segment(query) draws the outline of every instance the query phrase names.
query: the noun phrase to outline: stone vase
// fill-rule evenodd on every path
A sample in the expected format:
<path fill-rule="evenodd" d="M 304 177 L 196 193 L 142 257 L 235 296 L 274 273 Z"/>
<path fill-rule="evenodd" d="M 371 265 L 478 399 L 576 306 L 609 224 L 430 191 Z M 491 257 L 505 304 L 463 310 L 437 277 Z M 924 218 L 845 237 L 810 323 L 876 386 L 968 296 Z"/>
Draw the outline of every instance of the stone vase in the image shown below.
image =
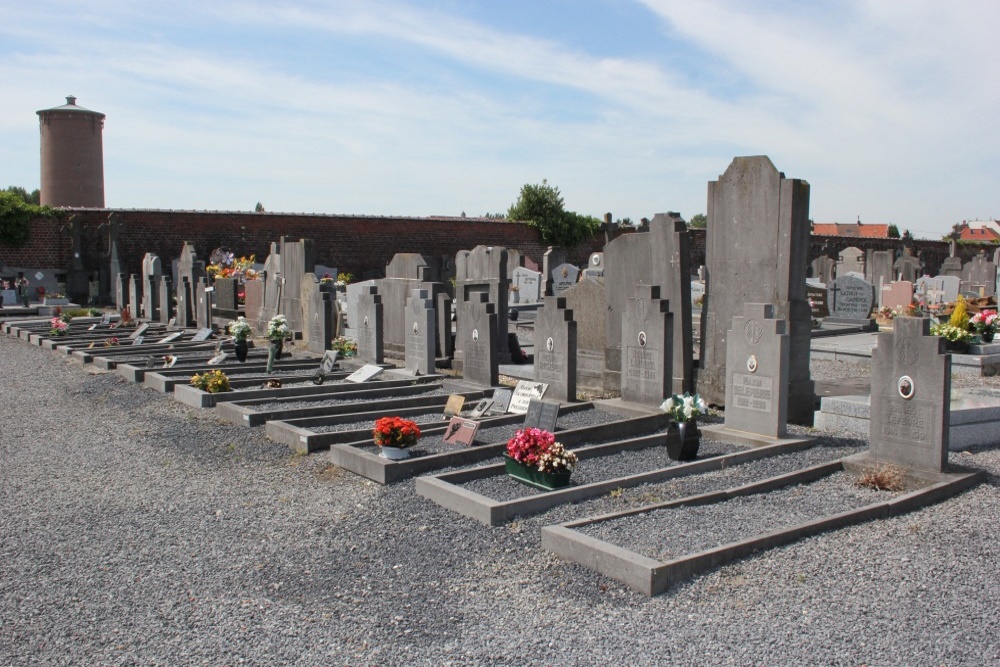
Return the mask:
<path fill-rule="evenodd" d="M 246 340 L 236 340 L 234 343 L 234 350 L 237 360 L 241 362 L 245 362 L 247 357 L 248 351 L 248 344 Z"/>
<path fill-rule="evenodd" d="M 683 461 L 692 461 L 696 459 L 700 444 L 700 435 L 695 418 L 687 421 L 675 422 L 668 431 L 667 438 L 667 453 L 670 460 Z"/>
<path fill-rule="evenodd" d="M 994 332 L 985 332 L 981 334 L 982 343 L 989 344 L 993 342 L 995 334 Z"/>

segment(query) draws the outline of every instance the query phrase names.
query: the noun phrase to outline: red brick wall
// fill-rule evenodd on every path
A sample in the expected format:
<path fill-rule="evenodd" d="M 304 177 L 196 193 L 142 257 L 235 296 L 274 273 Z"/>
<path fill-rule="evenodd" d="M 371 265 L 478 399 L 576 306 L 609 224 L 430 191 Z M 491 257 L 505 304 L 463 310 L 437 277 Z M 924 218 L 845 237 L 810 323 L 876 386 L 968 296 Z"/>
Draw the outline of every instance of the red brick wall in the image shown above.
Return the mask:
<path fill-rule="evenodd" d="M 519 250 L 540 265 L 546 248 L 536 229 L 524 224 L 477 218 L 419 218 L 367 217 L 265 213 L 104 209 L 68 209 L 66 219 L 81 224 L 84 267 L 91 272 L 107 265 L 109 248 L 108 219 L 112 213 L 118 218 L 118 255 L 126 272 L 138 271 L 144 253 L 153 252 L 165 259 L 178 257 L 183 241 L 193 242 L 200 258 L 206 258 L 214 248 L 225 246 L 238 255 L 256 254 L 258 261 L 263 262 L 273 242 L 284 236 L 313 239 L 317 262 L 353 273 L 356 277 L 381 276 L 395 252 L 416 252 L 433 256 L 453 256 L 459 251 L 481 245 L 495 245 Z M 0 265 L 69 268 L 73 256 L 70 229 L 66 221 L 57 222 L 38 218 L 32 224 L 30 241 L 23 248 L 17 249 L 0 245 Z M 571 262 L 584 263 L 591 252 L 602 249 L 605 243 L 605 232 L 600 233 L 570 252 Z"/>

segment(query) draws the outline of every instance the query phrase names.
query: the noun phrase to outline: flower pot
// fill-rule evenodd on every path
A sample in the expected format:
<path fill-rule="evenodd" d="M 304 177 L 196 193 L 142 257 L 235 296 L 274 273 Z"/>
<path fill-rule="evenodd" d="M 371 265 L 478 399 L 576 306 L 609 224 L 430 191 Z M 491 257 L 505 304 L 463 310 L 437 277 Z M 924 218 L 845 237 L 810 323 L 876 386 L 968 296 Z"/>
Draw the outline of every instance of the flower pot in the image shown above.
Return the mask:
<path fill-rule="evenodd" d="M 945 349 L 950 352 L 959 353 L 965 353 L 968 351 L 969 343 L 966 341 L 950 341 L 946 340 Z"/>
<path fill-rule="evenodd" d="M 248 351 L 248 344 L 246 340 L 238 340 L 234 342 L 234 350 L 237 360 L 241 362 L 245 362 L 247 357 Z"/>
<path fill-rule="evenodd" d="M 984 344 L 989 344 L 993 342 L 995 334 L 994 332 L 985 332 L 980 335 Z"/>
<path fill-rule="evenodd" d="M 700 433 L 695 419 L 684 422 L 673 422 L 668 430 L 666 443 L 668 456 L 671 460 L 682 461 L 692 461 L 696 459 L 700 444 Z"/>
<path fill-rule="evenodd" d="M 390 460 L 401 460 L 408 459 L 410 456 L 408 449 L 386 446 L 381 446 L 380 449 L 379 457 Z"/>
<path fill-rule="evenodd" d="M 524 484 L 544 490 L 553 490 L 569 486 L 571 471 L 563 471 L 551 473 L 539 471 L 536 467 L 523 464 L 504 454 L 505 462 L 505 470 L 509 476 Z"/>

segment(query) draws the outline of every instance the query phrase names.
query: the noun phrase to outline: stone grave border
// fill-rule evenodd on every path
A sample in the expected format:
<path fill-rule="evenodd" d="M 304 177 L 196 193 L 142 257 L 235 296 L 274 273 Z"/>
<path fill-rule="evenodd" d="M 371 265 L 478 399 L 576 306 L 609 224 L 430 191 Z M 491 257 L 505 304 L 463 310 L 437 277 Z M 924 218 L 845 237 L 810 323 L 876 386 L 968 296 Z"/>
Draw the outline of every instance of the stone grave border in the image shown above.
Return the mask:
<path fill-rule="evenodd" d="M 157 344 L 153 342 L 131 346 L 127 345 L 122 345 L 116 348 L 106 348 L 99 351 L 97 347 L 91 350 L 73 352 L 72 356 L 85 364 L 92 364 L 94 368 L 109 371 L 116 371 L 120 360 L 137 355 L 158 356 L 170 354 L 177 354 L 212 351 L 216 350 L 217 340 L 210 343 L 170 344 Z M 232 343 L 223 343 L 222 350 L 231 353 L 233 349 Z M 133 360 L 126 363 L 135 363 Z M 114 351 L 109 353 L 109 349 Z"/>
<path fill-rule="evenodd" d="M 381 458 L 376 454 L 361 448 L 370 445 L 370 440 L 332 445 L 327 456 L 333 463 L 354 473 L 382 484 L 387 484 L 411 478 L 419 474 L 444 468 L 472 465 L 489 458 L 502 456 L 507 442 L 494 443 L 458 448 L 452 451 L 396 461 Z M 665 426 L 668 419 L 665 413 L 654 416 L 627 418 L 614 422 L 556 432 L 560 442 L 568 447 L 586 441 L 588 437 L 613 437 L 620 433 L 625 437 L 642 434 L 661 428 L 660 422 Z M 561 414 L 589 409 L 600 409 L 592 403 L 573 404 L 574 410 L 564 410 Z M 522 420 L 524 415 L 515 415 Z"/>
<path fill-rule="evenodd" d="M 764 493 L 791 485 L 814 481 L 841 471 L 857 474 L 864 466 L 873 463 L 865 453 L 853 457 L 814 466 L 749 484 L 612 513 L 589 517 L 541 528 L 541 544 L 543 549 L 609 577 L 649 597 L 663 593 L 679 582 L 758 552 L 784 545 L 821 533 L 876 519 L 899 515 L 943 500 L 978 484 L 986 478 L 984 471 L 932 474 L 907 479 L 921 483 L 921 487 L 889 500 L 808 521 L 786 529 L 766 533 L 666 561 L 657 560 L 579 532 L 575 528 L 666 508 L 719 503 L 736 497 Z"/>
<path fill-rule="evenodd" d="M 217 405 L 216 415 L 223 419 L 239 425 L 253 427 L 263 425 L 268 421 L 285 420 L 300 417 L 340 414 L 357 408 L 362 405 L 369 410 L 388 410 L 425 405 L 439 405 L 443 408 L 447 396 L 438 395 L 424 396 L 428 389 L 433 389 L 435 385 L 431 384 L 415 385 L 410 381 L 407 386 L 393 389 L 371 388 L 322 396 L 299 396 L 275 399 L 269 398 L 224 402 Z M 307 408 L 302 407 L 281 409 L 255 410 L 255 406 L 277 402 L 297 402 L 305 400 L 327 400 L 330 399 L 372 399 L 364 404 L 349 403 L 342 406 L 322 406 Z M 351 385 L 355 388 L 364 385 Z"/>
<path fill-rule="evenodd" d="M 213 393 L 207 392 L 190 385 L 178 384 L 174 386 L 173 397 L 177 401 L 195 408 L 212 408 L 221 403 L 262 399 L 269 401 L 284 398 L 322 397 L 326 398 L 335 397 L 340 394 L 357 393 L 359 387 L 366 386 L 375 389 L 401 389 L 415 384 L 414 378 L 399 378 L 386 374 L 386 380 L 374 380 L 361 384 L 349 383 L 316 385 L 310 382 L 307 386 L 270 388 L 246 389 L 236 391 Z M 231 385 L 250 387 L 260 383 L 250 380 L 233 381 Z M 434 383 L 422 383 L 417 380 L 416 385 Z"/>
<path fill-rule="evenodd" d="M 246 372 L 259 372 L 258 383 L 275 376 L 269 376 L 266 372 L 267 351 L 258 347 L 259 354 L 248 357 L 246 362 L 225 363 L 220 365 L 210 366 L 206 364 L 178 366 L 167 368 L 160 367 L 151 369 L 131 364 L 119 364 L 117 373 L 130 381 L 143 384 L 162 393 L 172 393 L 175 385 L 187 383 L 193 373 L 216 369 Z M 313 361 L 294 358 L 275 362 L 274 371 L 300 370 L 310 378 L 319 366 Z M 281 379 L 289 376 L 277 376 Z M 180 361 L 184 361 L 183 356 Z"/>
<path fill-rule="evenodd" d="M 759 434 L 727 428 L 724 424 L 713 424 L 699 427 L 703 437 L 730 444 L 747 445 L 753 447 L 762 447 L 781 444 L 791 444 L 798 443 L 811 444 L 815 438 L 807 437 L 797 437 L 793 436 L 782 438 L 775 438 Z"/>
<path fill-rule="evenodd" d="M 328 449 L 335 444 L 348 443 L 356 443 L 370 440 L 372 428 L 349 431 L 319 432 L 311 430 L 308 426 L 333 425 L 370 419 L 374 425 L 376 419 L 386 416 L 384 412 L 364 409 L 364 411 L 294 419 L 268 421 L 265 425 L 265 433 L 272 440 L 286 444 L 297 453 L 306 454 Z M 443 435 L 448 425 L 443 416 L 443 409 L 448 397 L 444 397 L 441 408 L 442 419 L 439 424 L 428 423 L 420 426 L 422 436 L 435 435 Z M 480 420 L 483 424 L 491 426 L 516 423 L 524 419 L 522 415 L 504 415 Z M 434 405 L 393 409 L 393 416 L 408 417 L 429 412 Z M 468 400 L 479 400 L 485 397 L 489 390 L 459 394 Z"/>
<path fill-rule="evenodd" d="M 420 477 L 416 481 L 416 492 L 443 507 L 491 526 L 501 525 L 515 518 L 541 513 L 559 505 L 574 503 L 604 495 L 616 489 L 633 487 L 717 470 L 806 449 L 813 445 L 808 441 L 795 441 L 759 447 L 754 447 L 743 451 L 711 457 L 632 475 L 521 497 L 513 500 L 501 501 L 462 488 L 460 484 L 476 479 L 505 475 L 504 464 L 492 464 L 475 468 Z M 663 444 L 664 435 L 650 435 L 632 440 L 593 446 L 575 451 L 581 460 L 627 450 Z M 648 444 L 637 441 L 654 440 Z"/>

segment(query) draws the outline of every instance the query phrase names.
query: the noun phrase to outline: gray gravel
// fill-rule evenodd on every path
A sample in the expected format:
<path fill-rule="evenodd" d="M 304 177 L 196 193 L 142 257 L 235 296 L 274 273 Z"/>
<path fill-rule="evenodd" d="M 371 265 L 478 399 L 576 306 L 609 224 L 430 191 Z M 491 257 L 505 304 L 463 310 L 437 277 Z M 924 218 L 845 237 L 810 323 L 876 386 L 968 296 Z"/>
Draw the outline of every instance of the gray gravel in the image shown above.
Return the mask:
<path fill-rule="evenodd" d="M 724 567 L 650 600 L 580 566 L 565 563 L 539 549 L 539 527 L 588 506 L 572 506 L 493 529 L 466 519 L 414 495 L 412 481 L 384 488 L 327 465 L 322 458 L 295 456 L 265 438 L 263 430 L 235 427 L 108 373 L 98 373 L 33 346 L 0 335 L 0 371 L 4 399 L 0 404 L 0 665 L 73 665 L 695 665 L 974 666 L 1000 664 L 1000 577 L 1000 494 L 1000 449 L 976 450 L 953 457 L 960 463 L 989 470 L 989 482 L 945 503 L 900 517 L 828 533 Z"/>

